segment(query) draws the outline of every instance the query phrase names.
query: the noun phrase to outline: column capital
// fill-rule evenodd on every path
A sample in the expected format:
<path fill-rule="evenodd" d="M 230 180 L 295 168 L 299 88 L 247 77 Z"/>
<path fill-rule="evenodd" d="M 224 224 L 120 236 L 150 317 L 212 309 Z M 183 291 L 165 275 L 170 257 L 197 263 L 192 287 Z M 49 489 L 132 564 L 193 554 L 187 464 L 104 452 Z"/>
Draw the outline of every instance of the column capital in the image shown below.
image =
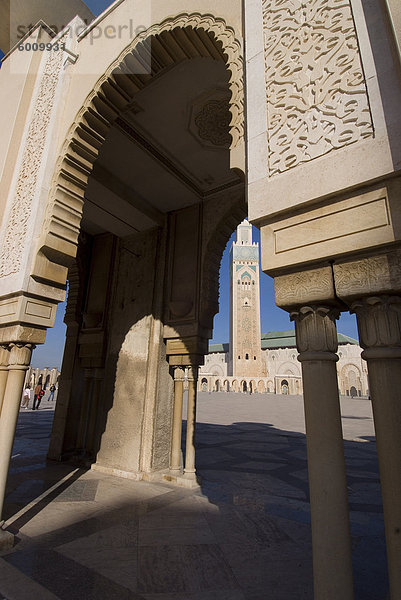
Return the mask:
<path fill-rule="evenodd" d="M 187 371 L 188 380 L 195 381 L 197 381 L 199 368 L 198 366 L 190 366 Z"/>
<path fill-rule="evenodd" d="M 174 377 L 174 381 L 184 381 L 185 377 L 185 371 L 184 367 L 180 366 L 172 366 Z"/>
<path fill-rule="evenodd" d="M 9 344 L 0 344 L 0 370 L 6 370 L 8 369 L 10 353 L 10 349 Z"/>
<path fill-rule="evenodd" d="M 393 295 L 384 295 L 366 297 L 356 301 L 350 306 L 350 312 L 355 313 L 357 317 L 360 343 L 364 351 L 362 355 L 364 359 L 373 358 L 401 358 L 401 296 Z"/>
<path fill-rule="evenodd" d="M 300 353 L 299 359 L 301 362 L 305 360 L 339 360 L 336 354 L 338 346 L 338 341 L 335 321 L 339 318 L 340 313 L 339 309 L 327 306 L 304 306 L 290 313 L 291 320 L 295 322 L 296 334 L 297 348 Z"/>
<path fill-rule="evenodd" d="M 9 370 L 27 370 L 30 363 L 32 350 L 35 348 L 35 344 L 11 343 L 9 345 L 10 350 L 9 361 Z"/>

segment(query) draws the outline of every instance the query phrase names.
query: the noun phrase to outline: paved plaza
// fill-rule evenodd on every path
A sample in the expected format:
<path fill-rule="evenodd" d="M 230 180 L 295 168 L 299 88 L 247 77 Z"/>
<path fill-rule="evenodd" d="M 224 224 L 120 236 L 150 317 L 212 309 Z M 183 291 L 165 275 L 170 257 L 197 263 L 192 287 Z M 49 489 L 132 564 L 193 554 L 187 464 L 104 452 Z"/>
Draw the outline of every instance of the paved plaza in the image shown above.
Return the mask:
<path fill-rule="evenodd" d="M 131 481 L 105 475 L 68 464 L 45 462 L 54 406 L 45 399 L 39 411 L 21 410 L 8 483 L 5 514 L 9 527 L 17 536 L 17 544 L 0 558 L 0 597 L 9 600 L 299 600 L 312 600 L 312 564 L 306 452 L 302 399 L 296 396 L 254 395 L 227 393 L 200 393 L 198 405 L 197 448 L 197 469 L 202 479 L 201 490 L 192 491 L 161 483 Z M 384 534 L 373 424 L 369 399 L 342 398 L 342 409 L 352 528 L 356 600 L 385 600 L 387 593 Z"/>

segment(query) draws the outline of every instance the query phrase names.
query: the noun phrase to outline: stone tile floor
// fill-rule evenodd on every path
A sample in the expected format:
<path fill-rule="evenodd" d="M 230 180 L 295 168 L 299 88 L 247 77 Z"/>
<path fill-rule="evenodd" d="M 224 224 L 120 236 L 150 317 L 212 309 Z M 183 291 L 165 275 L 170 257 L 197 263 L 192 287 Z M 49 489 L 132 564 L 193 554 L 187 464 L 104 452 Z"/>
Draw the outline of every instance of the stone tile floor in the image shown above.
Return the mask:
<path fill-rule="evenodd" d="M 17 544 L 0 558 L 0 600 L 98 600 L 290 600 L 313 599 L 306 451 L 301 397 L 265 395 L 215 394 L 200 393 L 198 398 L 197 467 L 202 479 L 201 491 L 191 491 L 165 484 L 129 481 L 64 464 L 45 462 L 54 408 L 44 400 L 38 412 L 21 410 L 8 483 L 5 513 L 10 530 L 17 534 Z M 367 399 L 342 399 L 342 411 L 349 485 L 356 600 L 385 600 L 387 591 L 383 522 L 371 406 Z"/>

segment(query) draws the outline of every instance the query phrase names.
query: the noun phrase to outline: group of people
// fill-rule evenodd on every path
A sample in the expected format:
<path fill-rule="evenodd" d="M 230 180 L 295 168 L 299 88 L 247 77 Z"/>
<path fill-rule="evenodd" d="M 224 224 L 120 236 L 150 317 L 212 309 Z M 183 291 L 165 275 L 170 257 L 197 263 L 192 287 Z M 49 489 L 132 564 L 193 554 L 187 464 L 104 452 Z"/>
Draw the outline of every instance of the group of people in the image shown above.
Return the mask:
<path fill-rule="evenodd" d="M 41 401 L 45 394 L 45 388 L 43 385 L 42 376 L 40 376 L 37 384 L 34 389 L 34 396 L 32 410 L 38 410 L 40 406 Z M 21 406 L 28 410 L 29 404 L 31 392 L 29 385 L 27 385 L 24 390 L 23 395 Z M 50 393 L 47 401 L 54 401 L 54 395 L 57 387 L 53 384 L 49 387 Z"/>

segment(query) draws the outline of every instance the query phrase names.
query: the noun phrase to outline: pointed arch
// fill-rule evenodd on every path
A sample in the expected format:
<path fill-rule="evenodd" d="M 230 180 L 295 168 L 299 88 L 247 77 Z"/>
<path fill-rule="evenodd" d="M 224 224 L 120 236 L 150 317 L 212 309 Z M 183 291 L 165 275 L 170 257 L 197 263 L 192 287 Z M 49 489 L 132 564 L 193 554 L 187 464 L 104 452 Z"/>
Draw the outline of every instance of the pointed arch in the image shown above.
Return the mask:
<path fill-rule="evenodd" d="M 71 126 L 56 167 L 46 209 L 44 222 L 31 274 L 35 279 L 58 285 L 64 285 L 67 277 L 67 268 L 76 254 L 86 186 L 101 148 L 112 125 L 123 111 L 128 108 L 136 93 L 145 87 L 154 76 L 185 60 L 201 57 L 211 58 L 226 63 L 229 73 L 229 86 L 231 93 L 229 108 L 231 113 L 230 132 L 231 136 L 230 155 L 232 168 L 236 168 L 237 150 L 243 142 L 244 123 L 242 43 L 236 38 L 234 30 L 223 19 L 198 13 L 183 13 L 152 26 L 138 35 L 113 62 L 91 91 Z M 148 67 L 149 74 L 131 74 L 137 64 Z"/>

